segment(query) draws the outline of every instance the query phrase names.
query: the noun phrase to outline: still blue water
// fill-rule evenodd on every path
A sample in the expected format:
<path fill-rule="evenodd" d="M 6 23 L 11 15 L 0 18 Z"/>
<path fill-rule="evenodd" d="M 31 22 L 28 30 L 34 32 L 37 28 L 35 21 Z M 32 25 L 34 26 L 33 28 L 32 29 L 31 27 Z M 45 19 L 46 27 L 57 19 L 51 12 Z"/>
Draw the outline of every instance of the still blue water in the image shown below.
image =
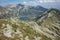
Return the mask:
<path fill-rule="evenodd" d="M 27 17 L 22 17 L 21 16 L 20 20 L 26 21 L 30 19 Z"/>

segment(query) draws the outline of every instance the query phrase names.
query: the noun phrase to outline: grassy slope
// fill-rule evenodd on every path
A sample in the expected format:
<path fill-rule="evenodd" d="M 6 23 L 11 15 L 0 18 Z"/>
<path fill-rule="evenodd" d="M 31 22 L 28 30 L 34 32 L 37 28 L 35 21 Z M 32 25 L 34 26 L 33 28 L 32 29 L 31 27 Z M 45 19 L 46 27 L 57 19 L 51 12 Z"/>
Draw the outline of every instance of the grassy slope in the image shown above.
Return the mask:
<path fill-rule="evenodd" d="M 14 23 L 13 21 L 10 20 L 0 20 L 0 30 L 1 32 L 0 32 L 0 40 L 22 40 L 23 39 L 23 40 L 28 40 L 29 39 L 29 40 L 40 40 L 41 39 L 41 40 L 47 40 L 48 39 L 48 40 L 52 40 L 49 38 L 46 37 L 46 36 L 43 35 L 38 32 L 36 32 L 36 30 L 33 29 L 35 27 L 33 25 L 35 25 L 33 22 L 30 23 L 30 22 L 24 22 L 24 21 L 15 21 Z M 12 31 L 9 31 L 9 32 L 12 32 L 11 35 L 15 35 L 11 37 L 9 36 L 9 37 L 4 34 L 4 31 L 7 32 L 8 30 L 12 30 Z M 17 32 L 17 28 L 19 32 Z M 10 29 L 9 29 L 9 26 L 10 26 Z M 13 30 L 14 32 L 12 32 Z M 17 32 L 17 35 L 16 32 Z M 7 25 L 9 25 L 7 26 Z M 11 27 L 13 27 L 11 28 Z M 19 32 L 21 32 L 19 33 Z M 32 24 L 31 23 L 32 23 Z M 4 29 L 5 29 L 5 30 Z M 21 34 L 20 34 L 21 33 Z"/>

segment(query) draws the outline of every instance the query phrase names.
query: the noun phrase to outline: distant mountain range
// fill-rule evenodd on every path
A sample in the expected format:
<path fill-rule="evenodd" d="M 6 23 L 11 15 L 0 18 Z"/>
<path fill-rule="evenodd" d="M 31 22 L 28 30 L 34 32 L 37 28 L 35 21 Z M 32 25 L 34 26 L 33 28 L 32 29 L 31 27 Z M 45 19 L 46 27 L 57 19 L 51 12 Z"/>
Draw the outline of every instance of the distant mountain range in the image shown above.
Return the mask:
<path fill-rule="evenodd" d="M 7 5 L 3 7 L 1 5 L 0 8 L 0 19 L 5 19 L 16 18 L 20 20 L 26 21 L 27 20 L 32 20 L 36 21 L 40 19 L 40 18 L 45 16 L 50 12 L 54 10 L 55 11 L 58 12 L 60 10 L 57 11 L 57 9 L 52 9 L 54 8 L 48 9 L 47 9 L 41 6 L 32 6 L 20 4 L 15 5 L 11 4 L 12 5 Z"/>
<path fill-rule="evenodd" d="M 48 10 L 48 9 L 45 8 L 41 6 L 31 6 L 20 4 L 16 4 L 18 5 L 8 5 L 4 7 L 0 6 L 0 19 L 7 19 L 12 17 L 15 18 L 15 17 L 22 20 L 30 20 L 34 19 L 38 16 L 42 15 L 43 13 L 44 12 Z"/>

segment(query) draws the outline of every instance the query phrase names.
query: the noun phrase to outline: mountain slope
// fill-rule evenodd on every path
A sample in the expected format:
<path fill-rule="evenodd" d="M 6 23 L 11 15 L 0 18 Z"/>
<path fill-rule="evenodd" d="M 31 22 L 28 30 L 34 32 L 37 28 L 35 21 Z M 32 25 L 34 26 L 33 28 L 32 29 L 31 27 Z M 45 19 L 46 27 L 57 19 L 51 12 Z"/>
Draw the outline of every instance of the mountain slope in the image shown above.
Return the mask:
<path fill-rule="evenodd" d="M 12 19 L 7 20 L 9 19 L 3 19 L 5 20 L 1 19 L 0 22 L 0 39 L 3 40 L 60 40 L 60 11 L 56 9 L 51 9 L 49 10 L 42 14 L 45 14 L 41 16 L 36 20 L 38 21 L 23 21 L 16 19 L 10 18 Z"/>
<path fill-rule="evenodd" d="M 44 12 L 45 15 L 40 18 L 37 22 L 41 27 L 41 30 L 45 32 L 44 33 L 47 37 L 49 37 L 53 40 L 59 40 L 60 36 L 60 30 L 59 32 L 60 28 L 60 11 L 56 9 L 52 9 L 48 10 L 45 14 Z M 47 36 L 47 35 L 48 35 L 49 36 Z"/>

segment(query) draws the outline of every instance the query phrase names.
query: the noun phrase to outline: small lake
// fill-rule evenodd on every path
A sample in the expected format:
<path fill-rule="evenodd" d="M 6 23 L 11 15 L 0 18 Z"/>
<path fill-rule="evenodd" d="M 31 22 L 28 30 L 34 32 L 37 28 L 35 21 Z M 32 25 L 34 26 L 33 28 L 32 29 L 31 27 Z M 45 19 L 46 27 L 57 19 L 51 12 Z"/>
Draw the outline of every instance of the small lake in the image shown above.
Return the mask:
<path fill-rule="evenodd" d="M 30 19 L 27 17 L 21 17 L 20 20 L 27 21 Z"/>

